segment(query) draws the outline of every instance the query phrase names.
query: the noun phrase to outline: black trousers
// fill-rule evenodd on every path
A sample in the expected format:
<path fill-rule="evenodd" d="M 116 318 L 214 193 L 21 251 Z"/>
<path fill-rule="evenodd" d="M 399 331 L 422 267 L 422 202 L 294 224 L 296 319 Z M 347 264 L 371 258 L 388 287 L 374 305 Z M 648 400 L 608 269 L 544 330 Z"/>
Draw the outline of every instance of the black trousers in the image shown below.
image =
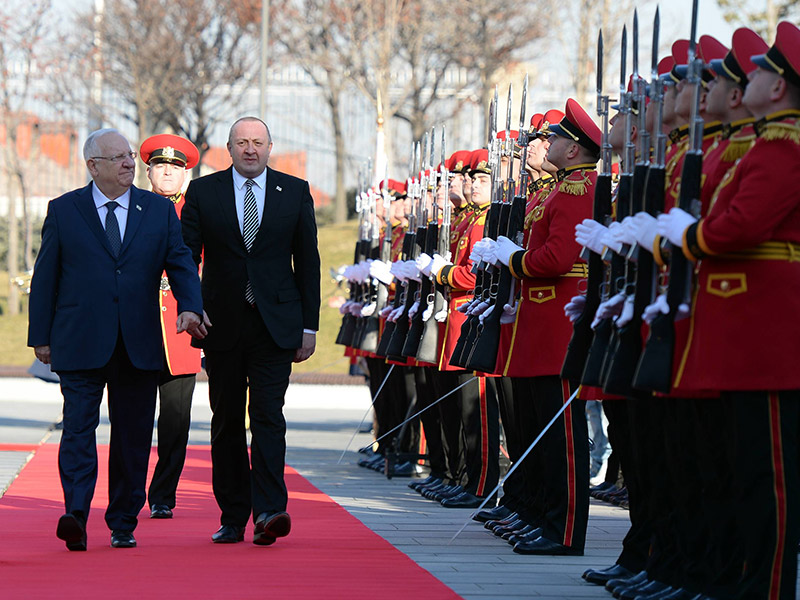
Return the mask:
<path fill-rule="evenodd" d="M 442 426 L 438 406 L 427 410 L 421 414 L 420 418 L 426 441 L 427 455 L 430 468 L 430 475 L 437 478 L 442 478 L 446 477 L 447 465 L 444 452 Z M 436 389 L 434 381 L 440 371 L 433 367 L 419 367 L 414 370 L 416 393 L 416 411 L 423 410 L 437 400 Z"/>
<path fill-rule="evenodd" d="M 196 378 L 194 374 L 174 376 L 166 368 L 160 373 L 158 391 L 160 408 L 157 426 L 158 438 L 158 459 L 148 491 L 148 501 L 150 508 L 154 505 L 166 505 L 172 509 L 176 503 L 176 491 L 185 460 L 191 422 L 191 407 Z"/>
<path fill-rule="evenodd" d="M 206 367 L 209 379 L 210 404 L 213 413 L 211 427 L 212 483 L 215 497 L 221 510 L 221 524 L 244 527 L 252 512 L 253 522 L 262 512 L 286 511 L 288 497 L 284 479 L 286 425 L 282 410 L 295 350 L 280 348 L 269 334 L 257 310 L 246 307 L 240 339 L 234 347 L 224 351 L 206 350 Z M 245 410 L 248 388 L 252 455 L 248 456 L 245 422 Z"/>
<path fill-rule="evenodd" d="M 461 415 L 461 399 L 459 393 L 455 392 L 440 401 L 437 405 L 442 432 L 443 449 L 446 463 L 446 477 L 452 484 L 459 484 L 466 473 L 466 451 L 462 434 Z M 441 398 L 453 390 L 458 386 L 458 379 L 457 372 L 445 371 L 438 371 L 438 375 L 433 379 L 436 399 Z"/>
<path fill-rule="evenodd" d="M 399 425 L 405 418 L 410 402 L 413 401 L 415 391 L 412 368 L 399 365 L 388 365 L 383 358 L 367 357 L 366 362 L 370 374 L 369 383 L 371 397 L 376 400 L 373 405 L 375 424 L 375 437 L 379 438 Z M 383 454 L 396 443 L 399 451 L 410 451 L 416 439 L 414 433 L 414 426 L 410 425 L 403 433 L 403 438 L 399 439 L 399 429 L 378 443 L 378 452 Z"/>
<path fill-rule="evenodd" d="M 589 463 L 588 428 L 585 413 L 585 401 L 576 398 L 543 436 L 538 444 L 539 458 L 529 465 L 525 473 L 527 487 L 538 486 L 542 489 L 541 505 L 542 517 L 533 521 L 543 528 L 543 536 L 551 541 L 577 549 L 583 549 L 588 521 L 589 495 Z M 569 398 L 575 387 L 556 375 L 520 378 L 515 387 L 515 406 L 523 436 L 523 444 L 527 448 L 544 429 Z"/>
<path fill-rule="evenodd" d="M 120 333 L 117 344 L 109 363 L 98 369 L 58 372 L 64 402 L 63 411 L 63 429 L 59 452 L 59 470 L 65 501 L 66 512 L 75 514 L 81 519 L 87 519 L 96 484 L 97 466 L 96 429 L 99 423 L 99 411 L 104 388 L 108 388 L 109 415 L 111 426 L 109 457 L 109 501 L 105 516 L 107 526 L 112 530 L 133 531 L 137 524 L 137 515 L 145 503 L 145 489 L 152 436 L 158 372 L 137 369 L 131 363 Z"/>
<path fill-rule="evenodd" d="M 495 381 L 498 398 L 499 413 L 504 433 L 506 446 L 512 468 L 527 448 L 523 446 L 519 429 L 519 423 L 514 408 L 514 402 L 512 378 L 508 377 L 497 377 Z M 503 496 L 499 503 L 518 513 L 521 508 L 525 492 L 523 472 L 520 466 L 503 481 Z"/>

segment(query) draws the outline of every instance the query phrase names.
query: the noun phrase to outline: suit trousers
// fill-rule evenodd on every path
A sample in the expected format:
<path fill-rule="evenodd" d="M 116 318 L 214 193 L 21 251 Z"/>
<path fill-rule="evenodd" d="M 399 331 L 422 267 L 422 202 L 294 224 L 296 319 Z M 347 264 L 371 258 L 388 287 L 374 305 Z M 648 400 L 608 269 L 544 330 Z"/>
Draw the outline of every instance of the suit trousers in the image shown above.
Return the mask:
<path fill-rule="evenodd" d="M 269 333 L 258 311 L 243 303 L 244 314 L 239 339 L 233 348 L 222 350 L 206 349 L 206 367 L 209 379 L 209 393 L 212 412 L 211 433 L 212 483 L 214 494 L 221 511 L 220 525 L 245 526 L 252 512 L 254 522 L 260 513 L 286 511 L 288 496 L 284 480 L 286 423 L 282 411 L 295 350 L 279 348 Z M 250 425 L 252 436 L 250 458 L 248 452 L 245 425 L 245 410 L 248 388 Z"/>
<path fill-rule="evenodd" d="M 137 515 L 145 503 L 145 489 L 152 438 L 158 371 L 137 370 L 131 363 L 120 333 L 112 357 L 106 365 L 97 369 L 66 371 L 58 371 L 64 403 L 63 412 L 63 429 L 59 452 L 59 471 L 65 499 L 66 511 L 87 519 L 97 480 L 96 429 L 99 423 L 99 411 L 104 388 L 108 387 L 108 404 L 111 427 L 109 455 L 109 501 L 105 516 L 106 523 L 111 530 L 133 531 L 137 524 Z"/>
<path fill-rule="evenodd" d="M 150 508 L 154 505 L 167 505 L 171 510 L 176 505 L 176 491 L 185 460 L 191 422 L 191 407 L 196 378 L 194 374 L 174 376 L 165 368 L 160 374 L 159 391 L 159 413 L 157 426 L 158 438 L 158 459 L 148 491 L 148 501 Z"/>
<path fill-rule="evenodd" d="M 420 417 L 427 447 L 427 456 L 430 468 L 430 476 L 442 479 L 445 477 L 447 467 L 444 452 L 442 428 L 438 406 L 421 413 Z M 416 405 L 417 411 L 422 410 L 431 405 L 437 398 L 433 380 L 438 374 L 438 370 L 434 367 L 419 367 L 414 369 L 416 393 L 417 400 Z"/>

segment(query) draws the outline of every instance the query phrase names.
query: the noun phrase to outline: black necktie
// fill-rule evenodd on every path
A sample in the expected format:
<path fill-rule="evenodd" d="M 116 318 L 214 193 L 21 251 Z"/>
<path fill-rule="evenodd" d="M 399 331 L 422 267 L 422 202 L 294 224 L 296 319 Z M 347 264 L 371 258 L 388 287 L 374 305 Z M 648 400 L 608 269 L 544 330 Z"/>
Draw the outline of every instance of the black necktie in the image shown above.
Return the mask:
<path fill-rule="evenodd" d="M 245 245 L 249 253 L 252 247 L 259 228 L 258 216 L 256 200 L 253 190 L 254 180 L 248 179 L 245 183 L 246 190 L 244 200 L 243 223 L 243 229 L 242 233 Z M 255 298 L 250 281 L 248 280 L 245 291 L 246 299 L 249 304 L 255 304 Z"/>
<path fill-rule="evenodd" d="M 106 203 L 107 211 L 105 222 L 105 230 L 114 256 L 117 257 L 120 251 L 122 242 L 120 232 L 118 220 L 114 212 L 119 205 L 116 201 L 110 201 Z"/>

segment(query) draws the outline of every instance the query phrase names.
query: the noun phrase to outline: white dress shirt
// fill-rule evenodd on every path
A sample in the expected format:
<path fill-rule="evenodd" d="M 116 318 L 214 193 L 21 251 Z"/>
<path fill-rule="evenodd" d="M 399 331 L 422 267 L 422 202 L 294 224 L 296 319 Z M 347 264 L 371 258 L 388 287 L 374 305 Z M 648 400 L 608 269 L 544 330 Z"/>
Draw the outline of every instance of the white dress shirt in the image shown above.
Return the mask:
<path fill-rule="evenodd" d="M 124 194 L 113 200 L 120 205 L 114 211 L 119 226 L 120 240 L 123 241 L 125 233 L 128 213 L 130 205 L 130 187 Z M 106 216 L 108 212 L 108 208 L 104 205 L 112 200 L 107 198 L 99 189 L 93 181 L 92 186 L 92 197 L 100 218 L 101 226 L 105 229 Z"/>

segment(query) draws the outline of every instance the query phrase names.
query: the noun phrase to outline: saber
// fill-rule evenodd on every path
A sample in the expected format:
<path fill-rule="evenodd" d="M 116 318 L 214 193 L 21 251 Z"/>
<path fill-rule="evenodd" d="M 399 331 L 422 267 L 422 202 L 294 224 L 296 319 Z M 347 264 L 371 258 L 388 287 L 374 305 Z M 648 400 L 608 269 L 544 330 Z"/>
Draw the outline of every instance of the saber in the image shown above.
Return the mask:
<path fill-rule="evenodd" d="M 394 369 L 396 365 L 392 364 L 384 379 L 375 394 L 370 405 L 361 420 L 347 444 L 337 462 L 337 465 L 340 464 L 350 445 L 359 431 L 371 409 L 372 409 L 378 397 Z"/>
<path fill-rule="evenodd" d="M 408 418 L 398 425 L 375 440 L 371 444 L 360 449 L 359 452 L 368 448 L 373 444 L 380 441 L 395 431 L 401 428 L 401 427 L 440 402 L 460 389 L 477 379 L 477 375 L 469 379 L 469 380 L 458 386 L 435 401 L 429 405 Z"/>
<path fill-rule="evenodd" d="M 581 386 L 579 386 L 566 402 L 559 410 L 522 455 L 509 470 L 503 478 L 497 485 L 491 493 L 487 495 L 479 507 L 471 514 L 469 518 L 447 544 L 450 545 L 472 520 L 473 517 L 485 507 L 488 502 L 498 491 L 502 486 L 507 478 L 511 475 L 538 443 L 564 411 L 569 407 L 571 403 L 579 393 Z"/>

